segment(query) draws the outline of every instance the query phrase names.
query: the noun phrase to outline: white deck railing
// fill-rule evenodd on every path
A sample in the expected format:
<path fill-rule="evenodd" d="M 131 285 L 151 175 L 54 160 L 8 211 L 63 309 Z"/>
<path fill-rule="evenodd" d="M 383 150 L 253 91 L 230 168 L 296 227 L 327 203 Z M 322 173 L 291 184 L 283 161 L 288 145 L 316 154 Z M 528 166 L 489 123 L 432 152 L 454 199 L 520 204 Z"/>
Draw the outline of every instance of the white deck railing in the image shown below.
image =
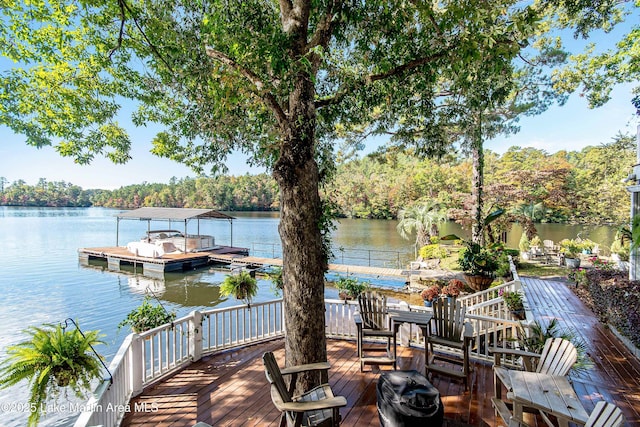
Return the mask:
<path fill-rule="evenodd" d="M 74 426 L 81 427 L 98 425 L 107 426 L 118 426 L 126 412 L 140 410 L 154 410 L 146 407 L 137 408 L 131 406 L 129 402 L 131 398 L 141 393 L 144 387 L 165 377 L 200 359 L 204 355 L 226 349 L 263 341 L 284 335 L 282 300 L 268 302 L 217 309 L 201 312 L 195 311 L 169 324 L 138 334 L 130 334 L 125 339 L 109 367 L 113 380 L 112 385 L 107 378 L 101 382 L 88 402 L 80 408 L 84 409 Z"/>
<path fill-rule="evenodd" d="M 130 407 L 130 399 L 142 392 L 143 388 L 167 376 L 200 359 L 203 355 L 284 336 L 284 324 L 282 299 L 269 302 L 238 306 L 201 312 L 195 311 L 173 322 L 140 334 L 130 334 L 124 341 L 109 367 L 114 381 L 105 380 L 97 387 L 92 398 L 82 407 L 83 410 L 74 427 L 99 426 L 118 426 L 127 411 L 150 409 Z M 467 317 L 474 327 L 474 346 L 471 357 L 486 360 L 492 358 L 488 351 L 488 346 L 504 346 L 509 339 L 516 336 L 520 323 L 509 318 L 501 298 L 496 297 L 499 289 L 517 290 L 521 287 L 519 279 L 495 288 L 459 298 L 467 308 Z M 358 306 L 356 301 L 326 300 L 326 335 L 331 338 L 346 339 L 356 339 L 356 329 L 353 317 Z M 425 345 L 419 328 L 402 328 L 399 343 L 411 345 Z M 431 310 L 422 306 L 410 306 L 405 303 L 390 304 L 390 308 L 401 308 L 418 311 Z M 531 319 L 529 310 L 526 315 Z"/>

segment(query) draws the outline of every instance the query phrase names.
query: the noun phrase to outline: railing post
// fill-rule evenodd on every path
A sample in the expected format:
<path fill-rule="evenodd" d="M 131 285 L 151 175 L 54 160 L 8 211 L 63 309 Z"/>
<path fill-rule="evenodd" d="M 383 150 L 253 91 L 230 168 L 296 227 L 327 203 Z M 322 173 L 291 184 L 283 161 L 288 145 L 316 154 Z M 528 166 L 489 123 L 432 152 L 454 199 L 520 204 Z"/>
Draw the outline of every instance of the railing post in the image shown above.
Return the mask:
<path fill-rule="evenodd" d="M 198 311 L 193 311 L 190 316 L 189 325 L 189 353 L 191 356 L 193 362 L 197 361 L 201 359 L 202 355 L 203 347 L 202 349 L 203 337 L 202 327 L 203 319 L 203 314 Z"/>
<path fill-rule="evenodd" d="M 142 393 L 143 389 L 145 365 L 143 357 L 143 352 L 144 340 L 139 335 L 134 333 L 132 336 L 131 344 L 129 354 L 129 365 L 131 368 L 130 373 L 131 377 L 130 380 L 132 396 L 133 397 L 137 396 Z"/>

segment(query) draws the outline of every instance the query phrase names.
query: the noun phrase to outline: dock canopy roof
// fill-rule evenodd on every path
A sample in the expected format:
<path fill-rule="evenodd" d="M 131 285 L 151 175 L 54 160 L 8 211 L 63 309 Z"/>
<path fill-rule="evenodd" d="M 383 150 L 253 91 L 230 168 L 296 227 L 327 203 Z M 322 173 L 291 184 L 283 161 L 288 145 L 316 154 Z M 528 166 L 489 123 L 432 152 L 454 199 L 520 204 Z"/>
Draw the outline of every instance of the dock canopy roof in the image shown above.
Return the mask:
<path fill-rule="evenodd" d="M 222 219 L 233 220 L 235 218 L 215 210 L 205 209 L 173 208 L 144 207 L 133 210 L 122 212 L 117 215 L 118 219 L 160 220 L 177 221 L 185 221 L 191 219 Z"/>

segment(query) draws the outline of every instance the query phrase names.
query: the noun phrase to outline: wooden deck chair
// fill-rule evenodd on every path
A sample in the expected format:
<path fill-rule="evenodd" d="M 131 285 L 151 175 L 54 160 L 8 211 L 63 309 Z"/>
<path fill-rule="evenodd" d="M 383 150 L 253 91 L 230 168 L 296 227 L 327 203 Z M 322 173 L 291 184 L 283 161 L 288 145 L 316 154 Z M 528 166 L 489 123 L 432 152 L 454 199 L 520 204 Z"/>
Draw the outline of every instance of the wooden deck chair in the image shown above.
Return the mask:
<path fill-rule="evenodd" d="M 470 323 L 465 322 L 465 308 L 456 299 L 441 298 L 433 302 L 433 319 L 429 326 L 425 342 L 427 354 L 427 360 L 425 364 L 427 374 L 434 372 L 448 376 L 462 379 L 465 385 L 465 390 L 468 386 L 470 373 L 469 354 L 473 331 Z M 434 345 L 445 347 L 455 351 L 435 351 Z M 448 362 L 448 366 L 438 362 Z M 456 369 L 456 365 L 460 365 L 461 369 Z"/>
<path fill-rule="evenodd" d="M 395 354 L 390 355 L 391 347 L 390 341 L 394 334 L 390 327 L 390 322 L 387 312 L 387 302 L 385 296 L 374 291 L 362 292 L 358 297 L 359 309 L 359 315 L 356 319 L 357 333 L 357 344 L 358 356 L 360 360 L 360 370 L 363 371 L 365 364 L 387 365 L 395 365 L 396 361 Z M 370 346 L 364 347 L 364 340 L 368 337 L 381 337 L 386 339 L 386 348 L 382 348 L 378 346 Z M 387 352 L 385 356 L 369 356 L 364 353 L 373 352 L 380 352 L 382 351 Z"/>
<path fill-rule="evenodd" d="M 266 352 L 263 356 L 266 377 L 271 385 L 271 398 L 277 409 L 282 412 L 280 427 L 318 426 L 327 427 L 334 427 L 339 426 L 340 422 L 339 408 L 347 405 L 346 397 L 334 395 L 328 383 L 322 384 L 300 395 L 293 395 L 298 374 L 304 372 L 321 371 L 323 380 L 328 381 L 328 370 L 330 366 L 328 363 L 318 363 L 303 365 L 280 369 L 272 352 Z M 289 388 L 285 383 L 283 375 L 291 376 Z"/>
<path fill-rule="evenodd" d="M 494 354 L 494 397 L 492 400 L 493 405 L 496 410 L 507 423 L 511 416 L 509 409 L 506 404 L 502 399 L 502 384 L 509 392 L 512 388 L 509 373 L 509 369 L 501 365 L 502 355 L 518 356 L 522 358 L 524 370 L 558 376 L 566 376 L 577 359 L 577 351 L 574 345 L 570 341 L 560 338 L 550 338 L 545 341 L 544 348 L 540 354 L 516 349 L 492 348 L 489 351 Z M 545 415 L 541 414 L 546 419 Z"/>
<path fill-rule="evenodd" d="M 600 401 L 596 405 L 589 417 L 584 427 L 620 427 L 624 425 L 625 420 L 621 410 L 613 404 L 604 401 Z"/>

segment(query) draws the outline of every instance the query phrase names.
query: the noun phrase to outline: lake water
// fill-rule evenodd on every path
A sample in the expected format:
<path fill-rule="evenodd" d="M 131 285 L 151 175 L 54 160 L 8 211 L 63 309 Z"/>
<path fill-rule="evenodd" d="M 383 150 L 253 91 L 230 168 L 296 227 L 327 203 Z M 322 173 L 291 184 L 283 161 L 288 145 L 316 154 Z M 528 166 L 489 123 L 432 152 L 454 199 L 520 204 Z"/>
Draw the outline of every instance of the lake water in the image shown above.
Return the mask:
<path fill-rule="evenodd" d="M 218 284 L 224 279 L 225 273 L 209 269 L 165 275 L 164 280 L 152 279 L 128 272 L 111 272 L 99 264 L 87 267 L 79 265 L 77 249 L 83 247 L 116 246 L 116 210 L 97 208 L 22 208 L 0 207 L 0 270 L 2 298 L 0 306 L 0 359 L 5 359 L 7 346 L 20 342 L 26 337 L 22 331 L 29 326 L 61 322 L 70 317 L 78 322 L 82 330 L 98 329 L 103 333 L 106 344 L 96 348 L 108 364 L 129 331 L 117 329 L 117 324 L 152 291 L 167 309 L 175 311 L 179 317 L 198 309 L 236 305 L 238 301 L 220 298 Z M 396 221 L 340 220 L 333 237 L 337 262 L 343 261 L 348 264 L 405 265 L 414 256 L 412 242 L 401 239 L 396 230 Z M 248 247 L 252 254 L 263 256 L 279 256 L 278 215 L 270 213 L 235 213 L 232 233 L 227 221 L 200 221 L 200 233 L 214 235 L 218 244 Z M 542 225 L 538 227 L 542 239 L 560 240 L 565 237 L 575 237 L 579 232 L 606 247 L 611 243 L 615 230 L 607 227 L 584 227 L 557 225 Z M 0 426 L 23 426 L 28 416 L 17 409 L 28 400 L 26 387 L 0 390 Z M 122 220 L 119 229 L 119 245 L 139 239 L 147 229 L 147 222 Z M 43 419 L 41 425 L 68 425 L 72 423 L 74 414 L 53 413 Z M 257 301 L 275 299 L 270 282 L 261 279 Z M 520 229 L 515 226 L 507 244 L 516 248 L 520 235 Z M 463 234 L 457 224 L 447 224 L 440 232 Z M 151 228 L 168 228 L 166 222 L 152 223 Z M 327 297 L 336 297 L 336 291 L 328 287 Z M 171 227 L 182 231 L 183 224 L 175 224 Z M 189 232 L 196 233 L 194 225 L 190 223 Z"/>

